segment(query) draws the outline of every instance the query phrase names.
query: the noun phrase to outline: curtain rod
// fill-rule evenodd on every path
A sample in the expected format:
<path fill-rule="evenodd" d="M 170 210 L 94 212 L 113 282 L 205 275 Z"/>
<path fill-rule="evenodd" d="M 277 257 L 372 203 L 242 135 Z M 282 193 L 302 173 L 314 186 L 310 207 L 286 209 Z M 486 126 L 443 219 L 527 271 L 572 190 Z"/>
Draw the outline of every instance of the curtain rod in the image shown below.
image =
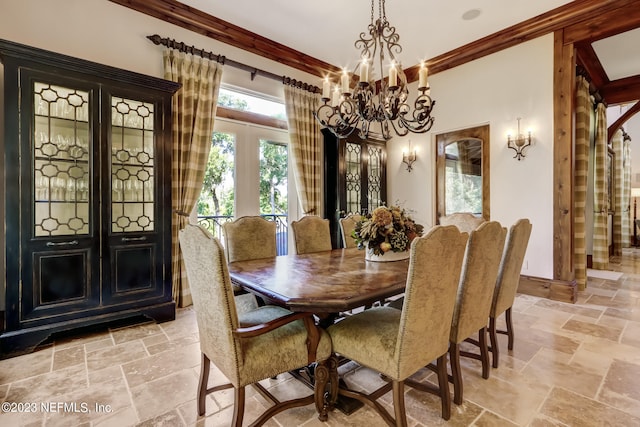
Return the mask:
<path fill-rule="evenodd" d="M 186 53 L 200 56 L 219 63 L 223 65 L 228 65 L 250 73 L 252 82 L 258 74 L 259 75 L 274 80 L 279 81 L 284 84 L 292 86 L 314 93 L 321 93 L 321 88 L 286 76 L 282 76 L 241 63 L 209 51 L 206 51 L 169 38 L 163 38 L 156 34 L 146 37 L 156 45 L 160 45 Z"/>

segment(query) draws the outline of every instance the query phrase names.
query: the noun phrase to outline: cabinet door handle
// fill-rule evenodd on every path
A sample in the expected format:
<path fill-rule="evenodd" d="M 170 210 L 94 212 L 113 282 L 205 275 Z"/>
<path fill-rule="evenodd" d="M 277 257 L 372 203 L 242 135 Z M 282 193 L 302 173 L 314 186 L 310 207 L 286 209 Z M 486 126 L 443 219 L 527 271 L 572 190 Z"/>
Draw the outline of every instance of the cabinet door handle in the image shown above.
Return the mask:
<path fill-rule="evenodd" d="M 61 242 L 47 242 L 46 245 L 47 247 L 64 246 L 77 245 L 79 242 L 76 240 L 71 240 L 73 241 Z"/>
<path fill-rule="evenodd" d="M 123 242 L 136 241 L 144 241 L 148 239 L 144 236 L 140 237 L 134 238 L 123 237 L 122 240 Z"/>

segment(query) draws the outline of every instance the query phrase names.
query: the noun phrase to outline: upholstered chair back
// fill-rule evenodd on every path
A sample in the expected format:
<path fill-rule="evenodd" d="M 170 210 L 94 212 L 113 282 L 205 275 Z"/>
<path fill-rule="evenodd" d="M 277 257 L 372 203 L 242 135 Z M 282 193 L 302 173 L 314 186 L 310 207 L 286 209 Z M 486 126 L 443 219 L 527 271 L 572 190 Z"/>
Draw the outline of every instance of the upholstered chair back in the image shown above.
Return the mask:
<path fill-rule="evenodd" d="M 294 237 L 295 248 L 296 254 L 304 254 L 332 250 L 329 222 L 328 220 L 315 215 L 308 215 L 297 221 L 292 221 L 291 226 Z"/>
<path fill-rule="evenodd" d="M 506 230 L 499 222 L 491 221 L 482 224 L 470 233 L 466 249 L 464 262 L 460 279 L 450 338 L 452 343 L 460 343 L 487 325 L 493 298 L 494 290 L 505 242 Z"/>
<path fill-rule="evenodd" d="M 498 316 L 513 305 L 519 281 L 521 271 L 532 228 L 531 222 L 527 219 L 520 219 L 513 225 L 510 228 L 504 250 L 497 280 L 492 308 L 491 312 L 494 318 Z"/>
<path fill-rule="evenodd" d="M 478 217 L 468 212 L 458 212 L 460 213 L 455 213 L 445 216 L 441 216 L 439 219 L 439 225 L 454 225 L 459 228 L 460 231 L 469 233 L 479 227 L 479 226 L 486 221 L 482 217 Z"/>
<path fill-rule="evenodd" d="M 362 216 L 358 214 L 350 214 L 345 217 L 339 219 L 341 234 L 342 239 L 344 248 L 352 248 L 357 246 L 355 239 L 352 236 L 352 232 L 353 232 L 358 221 L 362 220 Z"/>
<path fill-rule="evenodd" d="M 410 259 L 405 292 L 405 297 L 395 352 L 396 363 L 399 370 L 397 378 L 403 379 L 411 375 L 427 363 L 446 353 L 449 346 L 450 322 L 443 320 L 452 318 L 465 249 L 468 235 L 451 226 L 436 226 L 422 237 L 413 240 L 410 251 Z"/>
<path fill-rule="evenodd" d="M 259 216 L 245 216 L 234 221 L 223 224 L 223 228 L 225 243 L 225 254 L 228 262 L 240 261 L 254 259 L 274 257 L 277 255 L 276 244 L 276 225 L 274 221 L 269 221 Z"/>
<path fill-rule="evenodd" d="M 231 284 L 222 246 L 206 229 L 195 225 L 189 225 L 184 229 L 180 231 L 179 239 L 191 290 L 198 327 L 201 351 L 205 355 L 218 367 L 234 386 L 238 387 L 238 365 L 239 343 L 234 337 L 232 333 L 238 326 L 238 318 Z"/>

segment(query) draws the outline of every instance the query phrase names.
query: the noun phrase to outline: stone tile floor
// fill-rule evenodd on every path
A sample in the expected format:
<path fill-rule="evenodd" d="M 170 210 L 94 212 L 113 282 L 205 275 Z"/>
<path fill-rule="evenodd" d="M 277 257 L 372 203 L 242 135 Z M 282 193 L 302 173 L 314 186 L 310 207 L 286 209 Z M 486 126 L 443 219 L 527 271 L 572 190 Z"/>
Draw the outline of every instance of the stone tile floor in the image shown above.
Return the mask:
<path fill-rule="evenodd" d="M 410 426 L 452 425 L 461 426 L 640 426 L 640 249 L 630 249 L 621 257 L 612 259 L 611 269 L 625 273 L 619 281 L 589 278 L 587 291 L 580 292 L 578 304 L 568 304 L 518 294 L 513 315 L 516 333 L 515 350 L 506 352 L 506 340 L 501 341 L 501 367 L 492 370 L 489 380 L 481 379 L 479 361 L 463 359 L 464 401 L 460 406 L 453 405 L 449 423 L 441 419 L 439 401 L 433 396 L 406 388 L 406 404 Z M 178 310 L 176 321 L 160 324 L 152 323 L 104 330 L 58 340 L 30 354 L 0 361 L 0 401 L 27 404 L 22 410 L 35 408 L 35 412 L 0 412 L 0 426 L 229 426 L 231 418 L 233 395 L 229 390 L 208 396 L 206 417 L 197 418 L 195 401 L 200 359 L 195 313 L 188 308 Z M 331 413 L 326 423 L 318 422 L 312 405 L 283 412 L 268 422 L 267 426 L 381 426 L 385 423 L 371 410 L 363 408 L 348 417 L 337 410 Z M 381 383 L 377 374 L 350 362 L 340 370 L 351 388 L 369 390 Z M 262 382 L 281 398 L 308 393 L 308 389 L 287 374 Z M 259 394 L 248 387 L 245 426 L 267 405 Z M 211 384 L 223 382 L 222 375 L 212 368 Z M 421 380 L 433 380 L 432 372 L 424 370 L 416 374 Z M 390 394 L 382 398 L 390 409 Z"/>

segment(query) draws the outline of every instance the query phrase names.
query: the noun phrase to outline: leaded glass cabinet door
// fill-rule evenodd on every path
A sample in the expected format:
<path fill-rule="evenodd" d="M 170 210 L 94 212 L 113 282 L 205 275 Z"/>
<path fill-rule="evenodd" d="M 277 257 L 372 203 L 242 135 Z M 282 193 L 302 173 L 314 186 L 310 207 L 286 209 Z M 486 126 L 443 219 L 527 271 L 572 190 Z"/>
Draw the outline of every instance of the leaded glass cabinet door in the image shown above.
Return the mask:
<path fill-rule="evenodd" d="M 149 296 L 162 295 L 163 261 L 163 241 L 160 232 L 165 231 L 162 223 L 163 213 L 159 212 L 158 200 L 164 196 L 160 191 L 171 183 L 161 181 L 164 155 L 163 150 L 157 146 L 156 131 L 163 125 L 157 110 L 162 108 L 162 103 L 138 93 L 112 93 L 110 97 L 109 109 L 105 112 L 109 118 L 107 130 L 110 149 L 106 158 L 106 175 L 103 180 L 105 191 L 103 196 L 108 207 L 105 217 L 104 229 L 106 246 L 103 251 L 108 268 L 103 271 L 105 283 L 110 284 L 102 290 L 105 304 L 126 302 Z"/>
<path fill-rule="evenodd" d="M 99 215 L 95 207 L 98 187 L 94 171 L 98 169 L 98 158 L 95 153 L 96 129 L 96 86 L 72 80 L 55 79 L 45 74 L 26 72 L 22 74 L 21 99 L 29 101 L 22 103 L 21 115 L 23 127 L 21 131 L 21 195 L 22 269 L 32 274 L 23 274 L 20 298 L 20 320 L 24 323 L 36 323 L 51 316 L 63 317 L 71 310 L 98 306 L 100 302 L 99 283 L 99 249 L 95 239 Z"/>

